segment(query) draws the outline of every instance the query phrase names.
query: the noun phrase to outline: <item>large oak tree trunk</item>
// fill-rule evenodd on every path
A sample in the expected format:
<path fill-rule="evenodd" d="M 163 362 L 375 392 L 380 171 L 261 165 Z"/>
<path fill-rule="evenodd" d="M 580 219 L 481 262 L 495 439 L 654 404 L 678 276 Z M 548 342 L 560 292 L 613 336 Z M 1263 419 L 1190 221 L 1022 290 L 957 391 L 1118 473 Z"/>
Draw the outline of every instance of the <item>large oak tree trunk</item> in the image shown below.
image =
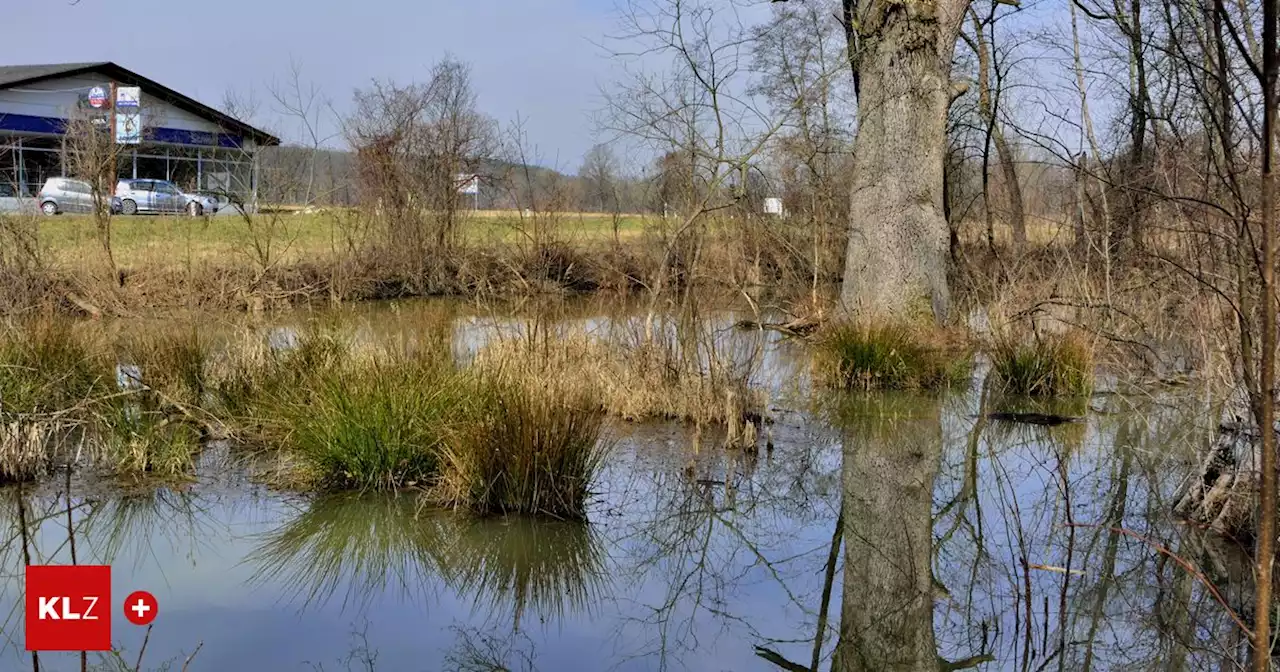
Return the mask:
<path fill-rule="evenodd" d="M 946 319 L 950 302 L 947 278 L 948 230 L 942 203 L 946 113 L 951 100 L 950 65 L 966 0 L 861 0 L 855 10 L 856 29 L 850 31 L 850 51 L 858 97 L 858 130 L 856 140 L 848 249 L 841 300 L 850 313 L 883 317 L 910 317 L 930 314 L 939 321 Z"/>

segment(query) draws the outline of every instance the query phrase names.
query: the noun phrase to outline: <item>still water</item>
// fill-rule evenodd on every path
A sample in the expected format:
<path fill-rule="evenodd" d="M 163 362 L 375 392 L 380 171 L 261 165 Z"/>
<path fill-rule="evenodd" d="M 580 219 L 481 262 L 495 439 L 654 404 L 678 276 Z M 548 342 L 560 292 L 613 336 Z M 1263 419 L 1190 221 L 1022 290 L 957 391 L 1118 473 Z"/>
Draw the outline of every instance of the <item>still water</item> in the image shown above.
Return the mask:
<path fill-rule="evenodd" d="M 1217 420 L 1194 390 L 1136 394 L 1103 393 L 1063 410 L 1086 420 L 1053 428 L 987 421 L 986 412 L 1025 409 L 1027 402 L 993 394 L 979 366 L 970 387 L 939 396 L 810 394 L 805 351 L 771 333 L 734 331 L 732 313 L 701 318 L 770 394 L 773 421 L 757 455 L 721 450 L 714 437 L 672 424 L 614 424 L 612 454 L 596 485 L 588 524 L 521 518 L 480 519 L 421 508 L 413 494 L 321 496 L 280 493 L 255 484 L 225 444 L 208 447 L 196 483 L 180 488 L 119 489 L 81 475 L 71 482 L 69 523 L 66 485 L 56 479 L 21 494 L 34 527 L 32 563 L 70 562 L 69 527 L 73 529 L 78 563 L 111 563 L 115 608 L 132 590 L 148 590 L 159 600 L 159 615 L 147 639 L 141 669 L 238 670 L 782 670 L 927 670 L 949 669 L 953 662 L 988 670 L 1218 669 L 1246 647 L 1226 607 L 1247 612 L 1249 573 L 1239 551 L 1169 514 Z M 413 303 L 326 315 L 378 340 L 429 329 L 450 330 L 462 357 L 487 340 L 532 325 L 528 319 Z M 20 544 L 16 542 L 18 491 L 1 490 L 0 670 L 32 670 L 22 637 Z M 114 614 L 116 655 L 89 654 L 96 669 L 134 669 L 147 632 Z M 572 328 L 607 329 L 633 318 L 592 314 L 589 307 L 555 320 Z M 79 670 L 78 655 L 46 653 L 39 659 L 40 670 Z"/>

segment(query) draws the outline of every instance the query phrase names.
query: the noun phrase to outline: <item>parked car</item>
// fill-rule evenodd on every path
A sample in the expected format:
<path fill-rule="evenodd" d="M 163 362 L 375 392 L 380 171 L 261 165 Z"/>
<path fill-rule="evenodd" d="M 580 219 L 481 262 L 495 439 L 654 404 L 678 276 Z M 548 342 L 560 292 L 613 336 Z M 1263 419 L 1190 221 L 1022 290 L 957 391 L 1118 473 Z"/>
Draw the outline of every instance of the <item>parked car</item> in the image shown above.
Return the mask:
<path fill-rule="evenodd" d="M 0 213 L 32 213 L 37 211 L 38 205 L 35 199 L 11 182 L 0 181 Z"/>
<path fill-rule="evenodd" d="M 195 192 L 185 192 L 190 196 L 197 196 L 207 199 L 213 208 L 213 212 L 219 212 L 225 210 L 229 207 L 236 207 L 234 200 L 231 196 L 224 192 L 211 190 L 200 190 Z M 205 210 L 207 212 L 211 209 L 206 206 Z"/>
<path fill-rule="evenodd" d="M 54 215 L 64 213 L 93 213 L 95 205 L 92 186 L 86 181 L 69 178 L 48 178 L 36 198 L 40 211 L 47 215 Z M 120 203 L 112 197 L 109 207 L 113 213 L 120 212 Z"/>
<path fill-rule="evenodd" d="M 121 213 L 127 215 L 142 213 L 186 213 L 192 216 L 217 213 L 218 205 L 216 200 L 201 195 L 185 193 L 171 182 L 163 180 L 139 179 L 120 180 L 117 186 L 115 195 L 119 200 Z"/>

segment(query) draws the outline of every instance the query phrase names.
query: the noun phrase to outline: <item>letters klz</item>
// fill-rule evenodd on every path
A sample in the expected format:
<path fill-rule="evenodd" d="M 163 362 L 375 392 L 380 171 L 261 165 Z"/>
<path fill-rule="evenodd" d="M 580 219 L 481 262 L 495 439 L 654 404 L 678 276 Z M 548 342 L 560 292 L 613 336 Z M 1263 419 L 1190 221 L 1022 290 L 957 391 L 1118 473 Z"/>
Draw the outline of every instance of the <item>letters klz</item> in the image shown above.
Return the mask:
<path fill-rule="evenodd" d="M 110 593 L 111 575 L 109 566 L 27 566 L 26 571 L 26 592 L 25 599 L 26 651 L 106 651 L 111 649 L 111 602 Z"/>

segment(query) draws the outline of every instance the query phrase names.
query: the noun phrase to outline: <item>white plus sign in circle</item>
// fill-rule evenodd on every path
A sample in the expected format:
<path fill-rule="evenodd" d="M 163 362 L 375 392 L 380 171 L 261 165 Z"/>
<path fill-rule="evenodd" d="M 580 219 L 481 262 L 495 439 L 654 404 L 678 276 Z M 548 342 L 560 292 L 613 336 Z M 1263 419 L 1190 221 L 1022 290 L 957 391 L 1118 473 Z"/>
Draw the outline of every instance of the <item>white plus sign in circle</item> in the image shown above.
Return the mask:
<path fill-rule="evenodd" d="M 155 619 L 158 611 L 158 605 L 156 599 L 151 594 L 144 591 L 136 591 L 128 596 L 125 601 L 125 615 L 130 622 L 136 625 L 147 625 Z"/>

